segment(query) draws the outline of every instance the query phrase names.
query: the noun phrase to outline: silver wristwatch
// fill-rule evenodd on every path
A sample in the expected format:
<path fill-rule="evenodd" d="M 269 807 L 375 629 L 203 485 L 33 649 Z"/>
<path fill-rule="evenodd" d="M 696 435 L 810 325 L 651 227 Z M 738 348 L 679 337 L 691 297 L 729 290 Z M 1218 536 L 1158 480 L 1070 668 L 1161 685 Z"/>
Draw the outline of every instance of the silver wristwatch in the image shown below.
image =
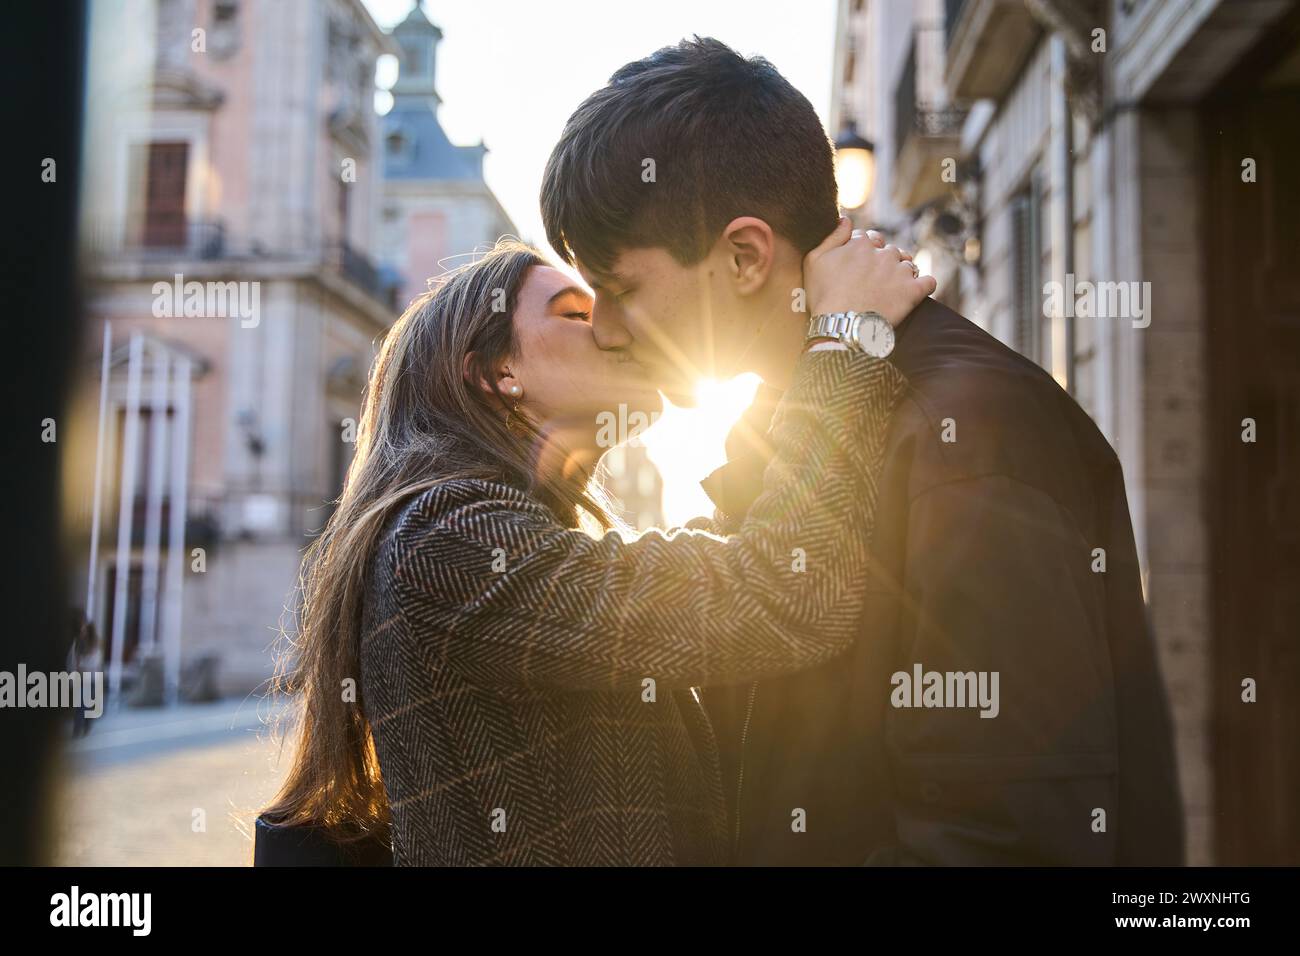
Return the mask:
<path fill-rule="evenodd" d="M 878 358 L 884 358 L 892 352 L 895 342 L 894 328 L 878 313 L 873 311 L 862 312 L 847 311 L 815 315 L 810 318 L 806 339 L 826 338 L 838 340 L 850 348 Z"/>

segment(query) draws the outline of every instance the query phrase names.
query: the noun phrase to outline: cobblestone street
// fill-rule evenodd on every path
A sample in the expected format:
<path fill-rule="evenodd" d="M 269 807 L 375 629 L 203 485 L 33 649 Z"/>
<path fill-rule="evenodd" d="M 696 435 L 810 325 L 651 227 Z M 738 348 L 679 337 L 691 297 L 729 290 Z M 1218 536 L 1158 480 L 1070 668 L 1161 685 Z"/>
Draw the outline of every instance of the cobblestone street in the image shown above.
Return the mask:
<path fill-rule="evenodd" d="M 270 710 L 266 703 L 252 699 L 158 710 L 111 713 L 96 721 L 88 737 L 69 743 L 59 790 L 53 862 L 59 865 L 98 866 L 244 866 L 252 863 L 252 824 L 257 812 L 270 798 L 289 764 L 287 753 L 279 754 L 268 725 Z M 201 810 L 204 827 L 194 823 Z"/>

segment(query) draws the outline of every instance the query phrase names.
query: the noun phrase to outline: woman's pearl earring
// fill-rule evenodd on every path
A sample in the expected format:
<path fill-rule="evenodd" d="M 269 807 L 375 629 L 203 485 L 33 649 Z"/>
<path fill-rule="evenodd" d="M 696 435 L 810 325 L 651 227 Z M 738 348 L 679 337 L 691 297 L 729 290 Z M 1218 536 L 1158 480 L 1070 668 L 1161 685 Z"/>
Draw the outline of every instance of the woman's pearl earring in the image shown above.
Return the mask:
<path fill-rule="evenodd" d="M 522 395 L 522 387 L 517 384 L 510 386 L 508 391 L 512 397 L 517 398 Z"/>

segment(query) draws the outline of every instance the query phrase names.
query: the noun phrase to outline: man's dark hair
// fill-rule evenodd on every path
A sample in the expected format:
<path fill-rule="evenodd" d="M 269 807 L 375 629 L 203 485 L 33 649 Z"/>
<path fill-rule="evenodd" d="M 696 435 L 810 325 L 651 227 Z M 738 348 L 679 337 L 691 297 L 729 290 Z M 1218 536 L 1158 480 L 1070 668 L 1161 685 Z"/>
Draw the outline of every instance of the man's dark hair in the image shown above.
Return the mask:
<path fill-rule="evenodd" d="M 541 195 L 542 215 L 549 243 L 569 264 L 576 259 L 605 272 L 624 248 L 663 247 L 685 266 L 700 261 L 728 222 L 742 214 L 760 218 L 804 253 L 814 247 L 837 225 L 838 211 L 831 145 L 812 105 L 765 58 L 744 58 L 717 39 L 694 37 L 622 67 L 572 114 L 547 164 Z M 654 182 L 643 179 L 646 159 L 654 159 Z"/>

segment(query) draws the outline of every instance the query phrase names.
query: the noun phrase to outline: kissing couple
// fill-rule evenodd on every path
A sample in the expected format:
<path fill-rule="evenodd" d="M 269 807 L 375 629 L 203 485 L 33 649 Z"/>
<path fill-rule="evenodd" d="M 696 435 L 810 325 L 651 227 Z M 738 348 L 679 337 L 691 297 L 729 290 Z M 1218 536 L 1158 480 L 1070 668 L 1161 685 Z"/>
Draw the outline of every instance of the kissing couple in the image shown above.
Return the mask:
<path fill-rule="evenodd" d="M 1090 419 L 1047 373 L 930 297 L 936 283 L 878 235 L 857 236 L 838 214 L 832 148 L 812 106 L 763 58 L 746 59 L 716 40 L 693 38 L 622 67 L 571 116 L 546 168 L 540 201 L 549 244 L 584 282 L 578 283 L 528 246 L 505 242 L 417 298 L 387 334 L 370 373 L 355 456 L 337 509 L 307 554 L 288 678 L 299 701 L 292 769 L 264 820 L 274 828 L 314 828 L 343 850 L 382 843 L 398 865 L 554 865 L 1168 864 L 1182 862 L 1182 825 L 1168 710 L 1149 633 L 1120 463 Z M 622 406 L 652 414 L 666 397 L 689 403 L 696 380 L 750 371 L 765 385 L 728 442 L 729 463 L 704 482 L 718 509 L 710 521 L 634 534 L 621 527 L 595 477 L 599 415 Z"/>

